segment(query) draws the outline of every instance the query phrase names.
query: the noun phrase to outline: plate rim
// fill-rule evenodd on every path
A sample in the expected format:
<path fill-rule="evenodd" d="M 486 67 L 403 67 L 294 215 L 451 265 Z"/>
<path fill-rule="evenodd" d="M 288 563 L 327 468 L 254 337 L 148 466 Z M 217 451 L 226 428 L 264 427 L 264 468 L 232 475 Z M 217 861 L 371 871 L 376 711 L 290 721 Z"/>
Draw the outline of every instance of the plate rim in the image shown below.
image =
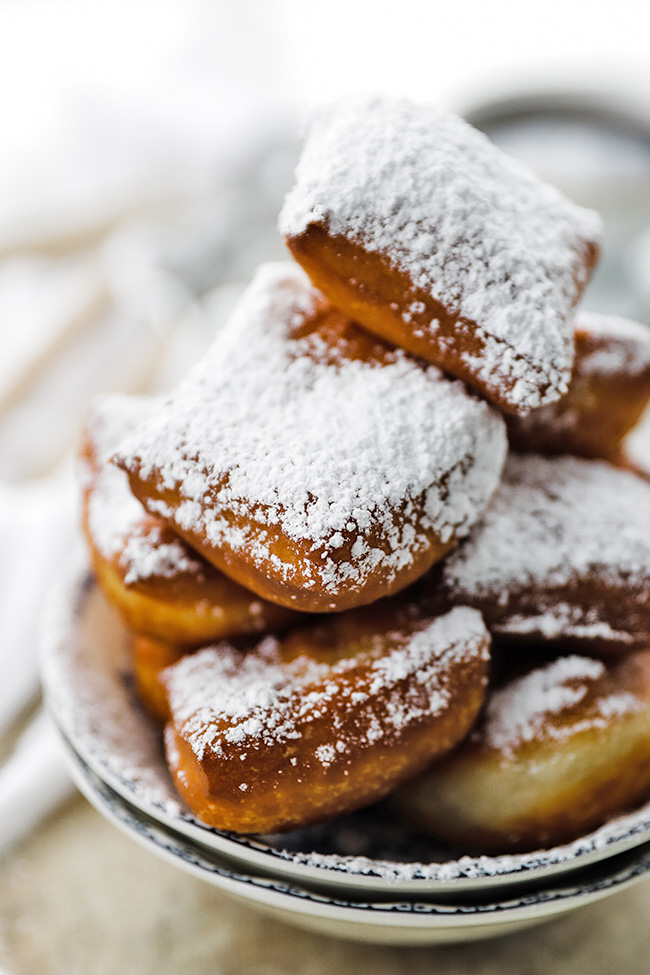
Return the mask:
<path fill-rule="evenodd" d="M 540 921 L 597 901 L 639 881 L 650 871 L 650 847 L 641 858 L 613 871 L 611 863 L 605 875 L 586 883 L 569 883 L 502 900 L 474 905 L 469 902 L 454 904 L 416 901 L 351 901 L 302 887 L 294 882 L 236 872 L 213 851 L 207 849 L 208 859 L 192 844 L 180 852 L 187 841 L 183 836 L 169 834 L 166 828 L 157 822 L 152 825 L 138 818 L 139 812 L 97 776 L 69 746 L 64 746 L 67 763 L 79 789 L 99 812 L 129 835 L 170 862 L 238 897 L 257 902 L 277 901 L 271 906 L 288 911 L 287 898 L 298 912 L 312 915 L 330 912 L 330 918 L 372 924 L 378 922 L 397 927 L 434 927 L 433 921 L 440 921 L 445 927 L 471 928 L 479 918 L 481 924 L 490 923 L 496 925 L 529 919 L 531 914 Z M 157 834 L 167 837 L 178 848 L 164 844 Z M 243 894 L 239 887 L 242 883 L 248 893 Z"/>

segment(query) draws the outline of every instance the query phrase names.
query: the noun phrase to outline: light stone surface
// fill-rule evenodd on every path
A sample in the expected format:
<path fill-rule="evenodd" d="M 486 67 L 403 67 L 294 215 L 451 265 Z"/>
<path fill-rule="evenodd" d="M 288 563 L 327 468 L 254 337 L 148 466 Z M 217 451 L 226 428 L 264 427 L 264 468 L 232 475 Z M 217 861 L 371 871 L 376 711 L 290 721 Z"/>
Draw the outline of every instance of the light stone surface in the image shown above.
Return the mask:
<path fill-rule="evenodd" d="M 20 975 L 302 975 L 431 975 L 556 975 L 609 975 L 613 972 L 647 975 L 650 952 L 650 881 L 646 881 L 598 903 L 521 934 L 462 946 L 413 948 L 374 947 L 303 932 L 268 918 L 236 903 L 221 892 L 154 857 L 101 818 L 83 799 L 75 799 L 26 843 L 0 862 L 0 971 Z"/>

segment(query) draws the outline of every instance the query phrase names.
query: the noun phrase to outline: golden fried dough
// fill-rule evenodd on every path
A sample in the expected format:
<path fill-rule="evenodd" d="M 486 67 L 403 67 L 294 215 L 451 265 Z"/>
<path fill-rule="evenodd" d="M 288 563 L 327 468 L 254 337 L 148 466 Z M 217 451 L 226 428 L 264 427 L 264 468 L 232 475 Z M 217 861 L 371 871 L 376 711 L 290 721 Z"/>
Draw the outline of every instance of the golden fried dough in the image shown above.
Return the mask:
<path fill-rule="evenodd" d="M 139 697 L 152 716 L 164 723 L 169 719 L 169 711 L 165 689 L 161 683 L 160 676 L 163 670 L 183 657 L 188 651 L 188 647 L 143 635 L 134 633 L 132 637 L 132 653 L 135 682 Z"/>
<path fill-rule="evenodd" d="M 406 587 L 466 535 L 486 506 L 498 482 L 506 450 L 505 425 L 495 411 L 434 368 L 386 345 L 343 318 L 311 284 L 297 264 L 284 263 L 262 266 L 215 345 L 178 388 L 117 450 L 116 458 L 129 475 L 132 490 L 149 512 L 159 515 L 209 561 L 259 596 L 285 606 L 312 612 L 338 611 L 374 601 Z"/>
<path fill-rule="evenodd" d="M 198 645 L 212 640 L 280 628 L 287 625 L 295 616 L 291 612 L 261 599 L 225 576 L 193 550 L 156 516 L 148 514 L 130 492 L 126 474 L 108 461 L 118 443 L 157 407 L 156 401 L 120 395 L 99 398 L 89 412 L 85 426 L 80 460 L 82 481 L 82 521 L 95 572 L 102 589 L 134 630 L 165 641 Z"/>
<path fill-rule="evenodd" d="M 292 253 L 334 305 L 372 331 L 464 380 L 506 412 L 520 415 L 559 398 L 567 391 L 573 359 L 573 310 L 589 278 L 599 253 L 600 221 L 596 213 L 577 207 L 455 115 L 398 98 L 345 99 L 316 115 L 280 218 L 280 229 Z"/>
<path fill-rule="evenodd" d="M 348 612 L 277 639 L 268 637 L 245 654 L 225 642 L 199 651 L 164 670 L 160 678 L 167 692 L 171 718 L 165 732 L 167 758 L 179 793 L 199 818 L 210 825 L 238 832 L 273 832 L 324 820 L 377 800 L 461 740 L 473 724 L 484 698 L 490 640 L 478 612 L 461 607 L 438 619 L 428 619 L 404 611 L 399 604 Z"/>
<path fill-rule="evenodd" d="M 593 658 L 565 656 L 511 681 L 491 693 L 480 725 L 458 749 L 400 790 L 393 800 L 408 821 L 468 851 L 491 852 L 530 850 L 572 840 L 643 800 L 650 790 L 650 651 L 644 650 L 609 668 Z"/>

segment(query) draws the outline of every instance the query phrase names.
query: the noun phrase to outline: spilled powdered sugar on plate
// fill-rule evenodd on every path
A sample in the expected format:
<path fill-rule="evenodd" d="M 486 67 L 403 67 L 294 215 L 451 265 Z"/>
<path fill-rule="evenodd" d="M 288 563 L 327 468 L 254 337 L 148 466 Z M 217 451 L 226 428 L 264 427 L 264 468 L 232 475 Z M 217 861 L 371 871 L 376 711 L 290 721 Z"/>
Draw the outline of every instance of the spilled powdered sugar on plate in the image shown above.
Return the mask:
<path fill-rule="evenodd" d="M 163 759 L 159 735 L 137 706 L 132 687 L 130 654 L 130 638 L 123 624 L 116 625 L 116 614 L 102 598 L 98 603 L 96 584 L 87 569 L 76 568 L 53 595 L 44 617 L 41 675 L 48 706 L 59 728 L 70 743 L 79 743 L 105 774 L 110 772 L 132 795 L 146 795 L 153 806 L 173 816 L 181 815 L 183 808 L 168 778 L 160 774 Z M 85 610 L 90 604 L 94 604 L 95 614 L 91 619 Z M 76 566 L 83 566 L 85 560 L 78 554 Z"/>
<path fill-rule="evenodd" d="M 281 262 L 262 266 L 213 348 L 171 395 L 118 449 L 119 461 L 135 477 L 146 482 L 148 508 L 174 524 L 179 531 L 219 552 L 229 548 L 264 572 L 303 589 L 320 589 L 334 596 L 344 587 L 360 587 L 380 566 L 382 577 L 391 580 L 430 548 L 432 534 L 445 543 L 468 533 L 496 489 L 505 456 L 506 442 L 502 418 L 487 404 L 468 394 L 463 384 L 446 379 L 438 369 L 377 343 L 378 355 L 366 361 L 348 353 L 342 338 L 340 347 L 328 345 L 318 333 L 300 333 L 331 308 L 298 266 Z M 278 533 L 308 555 L 298 559 L 274 541 Z"/>
<path fill-rule="evenodd" d="M 457 116 L 404 100 L 374 97 L 343 100 L 315 116 L 296 174 L 296 184 L 287 197 L 280 218 L 280 231 L 289 239 L 298 238 L 312 225 L 323 226 L 331 236 L 342 236 L 387 259 L 417 287 L 456 316 L 475 325 L 485 349 L 468 364 L 488 388 L 504 382 L 521 413 L 558 398 L 567 389 L 573 354 L 571 311 L 586 281 L 589 243 L 600 239 L 601 225 L 597 213 L 577 207 Z M 406 323 L 423 310 L 412 305 L 401 310 Z M 423 328 L 434 334 L 439 325 L 436 319 Z"/>
<path fill-rule="evenodd" d="M 380 804 L 325 824 L 273 837 L 246 837 L 214 830 L 199 823 L 176 797 L 161 753 L 160 732 L 145 715 L 132 694 L 126 632 L 116 613 L 107 604 L 86 569 L 77 569 L 54 599 L 46 621 L 43 672 L 47 702 L 57 724 L 72 747 L 104 781 L 145 814 L 216 851 L 279 876 L 366 888 L 393 896 L 399 890 L 442 891 L 451 882 L 463 890 L 500 883 L 522 881 L 575 868 L 650 840 L 650 804 L 617 819 L 569 844 L 525 854 L 498 856 L 468 856 L 441 846 L 410 829 L 405 830 L 393 811 Z"/>

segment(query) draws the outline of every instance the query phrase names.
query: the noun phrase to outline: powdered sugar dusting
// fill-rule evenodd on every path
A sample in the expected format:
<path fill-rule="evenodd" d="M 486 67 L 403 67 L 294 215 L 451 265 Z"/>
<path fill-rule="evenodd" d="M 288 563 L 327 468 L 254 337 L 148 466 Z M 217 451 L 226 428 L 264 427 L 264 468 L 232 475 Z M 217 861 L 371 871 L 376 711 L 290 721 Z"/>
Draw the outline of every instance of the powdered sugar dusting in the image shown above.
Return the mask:
<path fill-rule="evenodd" d="M 617 451 L 616 426 L 597 441 L 594 436 L 595 419 L 604 418 L 606 431 L 608 418 L 603 407 L 604 391 L 612 380 L 623 385 L 627 379 L 643 380 L 650 396 L 650 329 L 640 323 L 623 318 L 581 311 L 576 318 L 576 356 L 568 395 L 520 417 L 508 417 L 509 430 L 518 449 L 529 450 L 541 449 L 546 453 L 589 453 L 594 456 L 609 456 Z M 619 421 L 618 434 L 620 440 L 628 430 Z"/>
<path fill-rule="evenodd" d="M 628 632 L 612 625 L 611 621 L 602 618 L 593 607 L 578 606 L 557 600 L 554 595 L 546 600 L 540 592 L 535 613 L 528 615 L 514 613 L 507 617 L 507 624 L 500 628 L 506 630 L 508 634 L 521 636 L 528 635 L 532 637 L 539 636 L 545 639 L 552 640 L 562 637 L 584 640 L 601 641 L 632 645 L 635 641 L 633 636 Z"/>
<path fill-rule="evenodd" d="M 155 577 L 171 578 L 180 573 L 188 573 L 199 578 L 203 575 L 203 563 L 181 540 L 171 539 L 162 526 L 153 522 L 137 499 L 131 494 L 126 474 L 109 460 L 120 442 L 156 408 L 156 401 L 114 394 L 96 399 L 87 419 L 86 437 L 92 444 L 93 458 L 80 460 L 82 486 L 87 497 L 87 525 L 94 544 L 104 558 L 111 560 L 117 557 L 125 573 L 124 584 L 129 585 Z"/>
<path fill-rule="evenodd" d="M 294 660 L 284 661 L 278 641 L 268 636 L 252 651 L 243 653 L 224 642 L 184 658 L 163 672 L 174 724 L 200 759 L 207 753 L 225 755 L 233 745 L 243 748 L 269 746 L 301 739 L 304 726 L 327 715 L 332 739 L 318 747 L 315 756 L 326 768 L 353 745 L 360 747 L 399 736 L 409 726 L 442 713 L 451 704 L 450 675 L 459 662 L 473 658 L 487 659 L 489 640 L 479 612 L 461 606 L 414 633 L 391 633 L 388 648 L 383 635 L 376 639 L 376 647 L 330 664 L 301 655 Z"/>
<path fill-rule="evenodd" d="M 567 388 L 573 356 L 572 309 L 587 279 L 588 243 L 598 240 L 602 228 L 596 214 L 573 205 L 554 189 L 543 183 L 522 164 L 506 156 L 483 135 L 455 116 L 397 98 L 346 99 L 315 117 L 296 175 L 296 184 L 286 199 L 280 218 L 280 230 L 289 238 L 299 236 L 312 224 L 324 226 L 332 235 L 343 235 L 373 253 L 382 254 L 418 287 L 460 318 L 475 323 L 485 351 L 469 365 L 488 388 L 502 382 L 521 413 L 557 399 Z M 439 322 L 432 322 L 429 328 L 434 333 Z M 407 317 L 414 313 L 407 301 Z"/>
<path fill-rule="evenodd" d="M 127 537 L 119 561 L 127 570 L 123 580 L 125 585 L 129 586 L 141 581 L 154 578 L 172 579 L 182 573 L 192 575 L 198 582 L 204 579 L 205 564 L 180 540 L 174 539 L 170 540 L 168 532 L 164 530 L 162 525 L 137 524 Z"/>
<path fill-rule="evenodd" d="M 650 573 L 650 484 L 640 477 L 602 462 L 569 457 L 545 458 L 534 455 L 511 455 L 506 465 L 503 481 L 481 522 L 468 540 L 445 560 L 443 575 L 444 588 L 459 602 L 485 599 L 494 602 L 495 628 L 501 632 L 540 632 L 544 635 L 568 635 L 567 625 L 575 635 L 602 636 L 621 630 L 620 621 L 632 619 L 638 609 L 646 620 Z M 597 604 L 590 605 L 583 600 L 571 601 L 571 592 L 583 582 L 597 582 L 602 589 L 627 592 L 629 606 L 614 606 L 616 619 L 602 614 Z M 517 600 L 524 593 L 528 602 L 524 613 L 517 609 Z M 545 592 L 566 588 L 566 599 L 558 601 L 557 592 Z M 623 642 L 632 642 L 634 636 L 624 627 Z"/>
<path fill-rule="evenodd" d="M 43 630 L 46 647 L 42 670 L 47 703 L 65 737 L 78 748 L 83 759 L 118 791 L 126 789 L 136 802 L 143 797 L 165 815 L 180 816 L 183 809 L 164 767 L 158 727 L 146 720 L 128 678 L 132 666 L 130 638 L 118 614 L 106 601 L 85 569 L 81 570 L 81 553 L 77 553 L 78 561 L 74 575 L 65 579 L 49 606 Z M 93 625 L 89 625 L 89 608 Z"/>
<path fill-rule="evenodd" d="M 573 655 L 559 658 L 543 668 L 539 668 L 493 692 L 488 701 L 481 736 L 487 745 L 502 752 L 505 757 L 513 757 L 518 746 L 526 742 L 543 739 L 560 740 L 590 727 L 603 727 L 609 719 L 628 713 L 633 713 L 641 708 L 641 702 L 628 692 L 614 692 L 609 688 L 596 695 L 593 704 L 579 721 L 549 721 L 549 716 L 559 716 L 564 712 L 569 713 L 586 698 L 591 686 L 603 681 L 607 672 L 603 663 L 590 658 Z"/>
<path fill-rule="evenodd" d="M 468 395 L 462 384 L 448 380 L 436 369 L 397 351 L 370 362 L 346 356 L 345 349 L 329 347 L 317 333 L 301 337 L 300 328 L 329 307 L 297 265 L 264 265 L 210 352 L 173 394 L 118 450 L 124 467 L 144 478 L 155 475 L 158 490 L 178 491 L 181 503 L 175 507 L 158 497 L 147 505 L 184 531 L 193 531 L 217 549 L 226 545 L 290 581 L 297 567 L 274 550 L 268 533 L 277 527 L 286 538 L 308 545 L 315 556 L 304 570 L 312 573 L 301 585 L 337 593 L 345 583 L 359 586 L 379 564 L 390 579 L 430 545 L 425 533 L 435 531 L 444 542 L 467 533 L 484 508 L 498 483 L 506 448 L 502 419 L 486 404 Z"/>
<path fill-rule="evenodd" d="M 576 328 L 583 330 L 592 338 L 593 350 L 581 358 L 581 372 L 586 375 L 621 375 L 638 376 L 650 370 L 650 329 L 641 323 L 620 317 L 601 314 L 593 312 L 582 311 L 577 315 Z"/>

